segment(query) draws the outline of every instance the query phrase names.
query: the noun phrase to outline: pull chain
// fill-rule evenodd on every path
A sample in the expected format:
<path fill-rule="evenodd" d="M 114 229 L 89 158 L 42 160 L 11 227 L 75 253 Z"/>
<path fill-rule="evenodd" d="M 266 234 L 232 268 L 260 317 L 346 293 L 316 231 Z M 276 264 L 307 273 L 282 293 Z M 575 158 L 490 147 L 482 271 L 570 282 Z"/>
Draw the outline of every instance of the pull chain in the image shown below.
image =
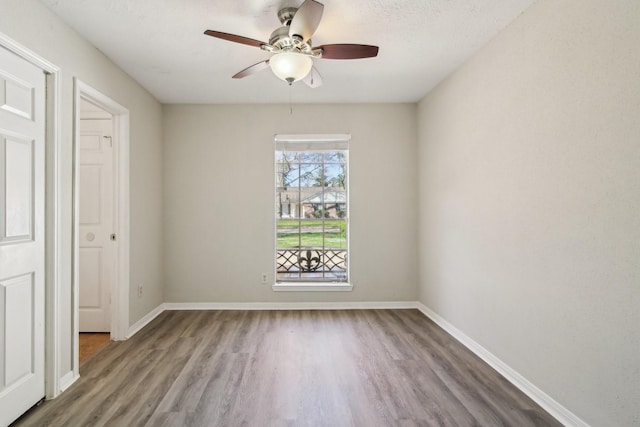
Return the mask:
<path fill-rule="evenodd" d="M 292 83 L 289 83 L 289 105 L 290 115 L 294 114 L 293 113 L 292 102 Z"/>

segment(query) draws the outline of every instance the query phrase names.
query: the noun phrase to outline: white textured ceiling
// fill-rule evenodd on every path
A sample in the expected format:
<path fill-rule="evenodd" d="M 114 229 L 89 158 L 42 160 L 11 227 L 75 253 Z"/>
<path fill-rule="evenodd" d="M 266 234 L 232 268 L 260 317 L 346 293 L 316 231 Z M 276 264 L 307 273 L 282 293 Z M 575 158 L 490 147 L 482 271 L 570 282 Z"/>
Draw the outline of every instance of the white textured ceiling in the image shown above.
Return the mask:
<path fill-rule="evenodd" d="M 268 70 L 242 79 L 231 79 L 232 75 L 252 64 L 268 58 L 270 54 L 259 49 L 203 35 L 204 30 L 211 29 L 266 41 L 273 30 L 280 26 L 276 12 L 284 6 L 300 6 L 302 0 L 40 0 L 148 90 L 162 103 L 287 103 L 290 97 L 294 103 L 416 102 L 532 4 L 533 0 L 324 0 L 324 16 L 313 38 L 313 45 L 340 43 L 372 44 L 381 47 L 377 58 L 350 60 L 315 59 L 315 64 L 323 78 L 324 85 L 313 90 L 299 81 L 291 89 Z"/>

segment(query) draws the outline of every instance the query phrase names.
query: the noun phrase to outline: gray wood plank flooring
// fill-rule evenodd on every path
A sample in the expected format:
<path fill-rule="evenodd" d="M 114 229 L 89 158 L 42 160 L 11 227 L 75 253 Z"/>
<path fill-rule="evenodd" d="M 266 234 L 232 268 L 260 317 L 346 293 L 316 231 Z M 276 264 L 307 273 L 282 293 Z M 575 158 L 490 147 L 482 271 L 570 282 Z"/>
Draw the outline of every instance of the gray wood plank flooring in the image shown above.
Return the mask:
<path fill-rule="evenodd" d="M 417 310 L 339 310 L 335 311 L 166 311 L 127 342 L 111 342 L 81 365 L 81 378 L 61 396 L 34 408 L 14 424 L 18 426 L 401 426 L 560 426 L 558 422 L 492 369 Z"/>

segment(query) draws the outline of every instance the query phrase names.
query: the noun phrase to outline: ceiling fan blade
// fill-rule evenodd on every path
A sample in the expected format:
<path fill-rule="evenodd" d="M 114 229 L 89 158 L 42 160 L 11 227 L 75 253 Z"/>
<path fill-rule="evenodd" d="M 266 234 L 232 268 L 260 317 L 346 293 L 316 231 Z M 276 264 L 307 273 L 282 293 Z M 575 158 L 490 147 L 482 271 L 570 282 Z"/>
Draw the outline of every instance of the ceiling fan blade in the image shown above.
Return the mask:
<path fill-rule="evenodd" d="M 289 30 L 289 36 L 292 37 L 297 36 L 301 37 L 303 42 L 311 38 L 311 37 L 318 27 L 322 17 L 324 5 L 314 0 L 305 0 L 296 12 L 291 22 Z"/>
<path fill-rule="evenodd" d="M 249 38 L 228 33 L 210 30 L 205 30 L 204 34 L 214 37 L 230 41 L 260 48 L 261 46 L 269 44 L 264 42 L 257 40 Z"/>
<path fill-rule="evenodd" d="M 232 78 L 237 79 L 243 78 L 267 68 L 269 68 L 269 60 L 266 60 L 259 62 L 248 67 L 234 75 Z"/>
<path fill-rule="evenodd" d="M 327 59 L 359 59 L 363 58 L 376 57 L 379 49 L 378 46 L 354 44 L 331 44 L 329 45 L 324 45 L 316 47 L 313 47 L 313 50 L 322 49 L 323 52 L 321 57 Z"/>
<path fill-rule="evenodd" d="M 312 67 L 312 69 L 311 70 L 303 80 L 303 82 L 312 88 L 316 88 L 322 85 L 323 83 L 322 78 L 316 67 Z"/>

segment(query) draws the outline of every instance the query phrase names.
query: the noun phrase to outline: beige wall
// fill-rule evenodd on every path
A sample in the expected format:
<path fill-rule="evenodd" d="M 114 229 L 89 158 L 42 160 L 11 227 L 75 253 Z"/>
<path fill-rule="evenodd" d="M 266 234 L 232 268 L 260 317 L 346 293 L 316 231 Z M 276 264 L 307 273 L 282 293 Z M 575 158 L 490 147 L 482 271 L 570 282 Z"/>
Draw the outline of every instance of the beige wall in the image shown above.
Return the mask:
<path fill-rule="evenodd" d="M 419 104 L 420 235 L 419 296 L 421 301 L 585 421 L 595 426 L 640 426 L 640 3 L 636 0 L 540 0 Z"/>
<path fill-rule="evenodd" d="M 60 118 L 61 168 L 61 186 L 62 241 L 63 251 L 59 254 L 62 267 L 60 288 L 62 337 L 60 374 L 64 377 L 71 369 L 71 332 L 72 328 L 71 307 L 71 235 L 72 189 L 71 185 L 73 126 L 73 78 L 77 77 L 130 110 L 131 248 L 131 271 L 130 323 L 134 323 L 163 301 L 162 254 L 162 215 L 162 131 L 161 127 L 162 111 L 161 105 L 147 92 L 103 55 L 35 0 L 0 0 L 0 31 L 27 48 L 61 68 Z M 145 284 L 144 298 L 137 298 L 136 285 L 141 282 Z"/>
<path fill-rule="evenodd" d="M 416 104 L 391 105 L 294 105 L 294 114 L 290 115 L 288 106 L 254 105 L 197 106 L 173 105 L 164 107 L 165 157 L 165 294 L 167 302 L 234 302 L 403 301 L 416 299 L 416 180 Z M 260 272 L 267 272 L 273 282 L 275 237 L 274 148 L 273 136 L 277 133 L 350 133 L 351 277 L 355 289 L 347 293 L 309 292 L 305 293 L 273 292 L 271 286 L 260 283 Z"/>
<path fill-rule="evenodd" d="M 640 331 L 640 166 L 640 3 L 634 0 L 540 1 L 418 105 L 296 105 L 291 116 L 287 106 L 160 106 L 153 97 L 35 0 L 0 0 L 0 31 L 62 68 L 61 106 L 63 253 L 61 323 L 71 328 L 71 215 L 72 77 L 77 77 L 131 110 L 131 324 L 163 302 L 405 301 L 418 299 L 483 346 L 574 413 L 593 425 L 622 426 L 638 425 Z M 273 134 L 278 133 L 351 133 L 351 228 L 353 293 L 275 293 L 259 279 L 263 271 L 273 279 Z M 63 335 L 61 375 L 70 371 L 70 334 Z M 137 284 L 145 283 L 144 298 L 137 298 Z"/>

